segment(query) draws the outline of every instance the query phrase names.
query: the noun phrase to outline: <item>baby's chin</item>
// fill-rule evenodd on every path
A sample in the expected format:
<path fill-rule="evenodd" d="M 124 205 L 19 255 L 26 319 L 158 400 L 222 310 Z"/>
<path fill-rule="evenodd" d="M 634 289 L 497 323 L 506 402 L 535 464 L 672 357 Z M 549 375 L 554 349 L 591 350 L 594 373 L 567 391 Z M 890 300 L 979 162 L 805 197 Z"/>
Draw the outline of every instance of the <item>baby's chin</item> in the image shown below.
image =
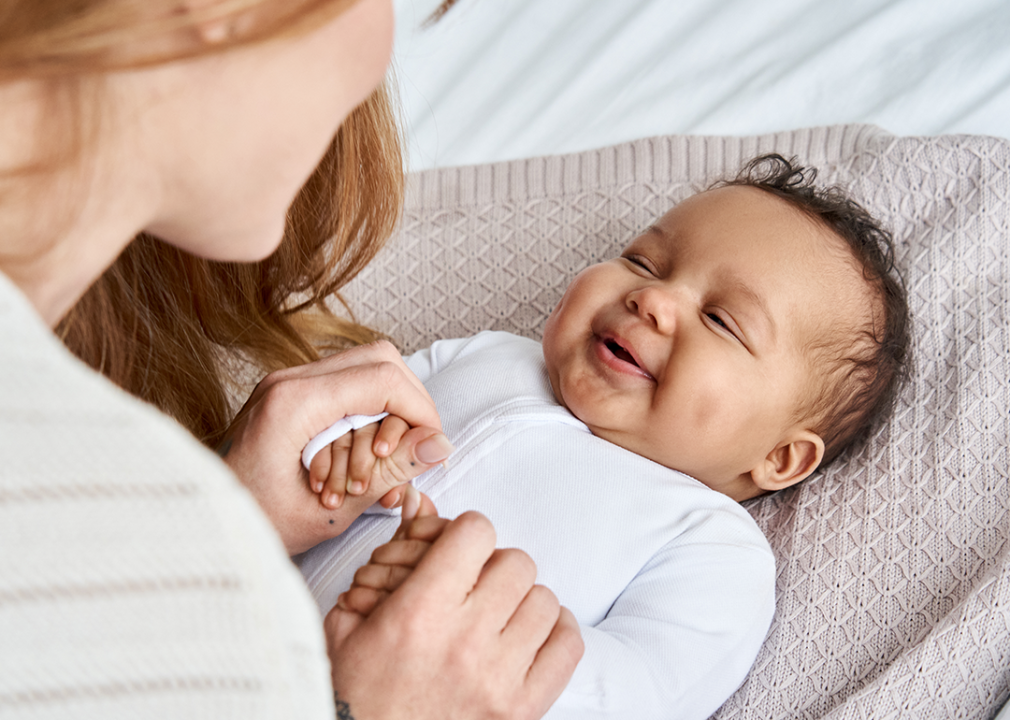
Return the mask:
<path fill-rule="evenodd" d="M 553 397 L 556 402 L 578 418 L 578 414 L 571 409 L 564 399 L 563 394 L 560 390 L 560 382 L 556 373 L 551 373 L 550 368 L 548 368 L 548 375 L 551 387 Z"/>
<path fill-rule="evenodd" d="M 571 410 L 565 402 L 560 387 L 560 374 L 555 363 L 553 362 L 549 348 L 550 335 L 549 334 L 550 324 L 548 324 L 544 334 L 544 339 L 541 345 L 545 365 L 553 397 L 558 404 L 571 412 Z"/>

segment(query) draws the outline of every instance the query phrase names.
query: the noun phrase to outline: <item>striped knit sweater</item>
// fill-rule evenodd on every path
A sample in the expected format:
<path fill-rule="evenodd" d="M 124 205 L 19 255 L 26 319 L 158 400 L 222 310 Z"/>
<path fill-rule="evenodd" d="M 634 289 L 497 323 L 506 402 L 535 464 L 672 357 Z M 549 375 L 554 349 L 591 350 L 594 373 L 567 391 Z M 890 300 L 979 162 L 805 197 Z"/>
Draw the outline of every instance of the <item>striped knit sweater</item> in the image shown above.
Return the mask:
<path fill-rule="evenodd" d="M 173 421 L 126 394 L 69 355 L 6 276 L 0 275 L 0 717 L 7 718 L 243 718 L 333 718 L 334 713 L 319 615 L 269 523 L 225 466 Z"/>

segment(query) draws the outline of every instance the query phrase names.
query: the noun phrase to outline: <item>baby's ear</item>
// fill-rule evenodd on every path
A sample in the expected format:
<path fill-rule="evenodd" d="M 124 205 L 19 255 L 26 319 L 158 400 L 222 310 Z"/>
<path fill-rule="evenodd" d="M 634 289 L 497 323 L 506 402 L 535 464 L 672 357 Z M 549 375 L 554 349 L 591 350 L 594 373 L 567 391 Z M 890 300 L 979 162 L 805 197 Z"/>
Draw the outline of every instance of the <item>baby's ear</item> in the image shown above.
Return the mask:
<path fill-rule="evenodd" d="M 776 447 L 751 473 L 754 484 L 765 492 L 772 492 L 786 488 L 801 481 L 811 474 L 819 466 L 824 454 L 824 442 L 818 434 L 808 430 L 800 430 Z"/>

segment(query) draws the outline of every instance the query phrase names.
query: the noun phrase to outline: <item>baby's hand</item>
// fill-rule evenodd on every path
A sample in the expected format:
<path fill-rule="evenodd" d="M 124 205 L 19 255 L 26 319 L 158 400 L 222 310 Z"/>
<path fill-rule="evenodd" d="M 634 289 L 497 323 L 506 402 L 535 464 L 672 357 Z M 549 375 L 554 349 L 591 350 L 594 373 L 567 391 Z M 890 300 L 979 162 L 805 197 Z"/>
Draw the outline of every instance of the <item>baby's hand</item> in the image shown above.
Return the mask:
<path fill-rule="evenodd" d="M 384 478 L 387 485 L 398 485 L 379 500 L 382 506 L 388 508 L 397 506 L 403 499 L 405 484 L 429 467 L 419 467 L 411 453 L 410 442 L 400 442 L 412 429 L 402 418 L 390 415 L 383 419 L 381 423 L 373 423 L 347 433 L 314 455 L 309 468 L 309 483 L 312 490 L 319 495 L 323 506 L 332 509 L 340 508 L 346 495 L 364 495 L 373 481 Z"/>
<path fill-rule="evenodd" d="M 403 519 L 392 540 L 374 550 L 368 563 L 357 570 L 350 590 L 338 596 L 337 607 L 344 611 L 366 617 L 406 580 L 448 524 L 448 519 L 438 517 L 436 508 L 429 498 L 412 487 L 407 485 L 403 507 Z"/>

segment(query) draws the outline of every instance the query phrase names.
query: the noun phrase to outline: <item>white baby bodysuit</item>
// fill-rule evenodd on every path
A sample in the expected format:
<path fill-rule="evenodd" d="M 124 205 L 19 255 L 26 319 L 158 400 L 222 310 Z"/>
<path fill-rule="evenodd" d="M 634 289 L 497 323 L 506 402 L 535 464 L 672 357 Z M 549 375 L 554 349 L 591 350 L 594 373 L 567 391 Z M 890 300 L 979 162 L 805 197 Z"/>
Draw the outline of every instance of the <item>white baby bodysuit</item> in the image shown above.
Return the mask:
<path fill-rule="evenodd" d="M 437 467 L 415 480 L 417 488 L 429 495 L 446 518 L 475 508 L 489 517 L 497 530 L 499 547 L 519 547 L 530 554 L 538 566 L 537 582 L 549 587 L 579 620 L 587 649 L 571 681 L 547 718 L 707 718 L 739 686 L 754 660 L 769 627 L 774 608 L 774 558 L 763 535 L 744 507 L 701 483 L 592 435 L 587 427 L 554 400 L 538 342 L 504 333 L 483 333 L 472 338 L 442 341 L 406 360 L 434 398 L 447 435 L 457 449 L 445 467 Z M 344 534 L 303 555 L 299 564 L 322 611 L 327 612 L 375 547 L 389 540 L 399 521 L 385 511 L 360 517 Z"/>

